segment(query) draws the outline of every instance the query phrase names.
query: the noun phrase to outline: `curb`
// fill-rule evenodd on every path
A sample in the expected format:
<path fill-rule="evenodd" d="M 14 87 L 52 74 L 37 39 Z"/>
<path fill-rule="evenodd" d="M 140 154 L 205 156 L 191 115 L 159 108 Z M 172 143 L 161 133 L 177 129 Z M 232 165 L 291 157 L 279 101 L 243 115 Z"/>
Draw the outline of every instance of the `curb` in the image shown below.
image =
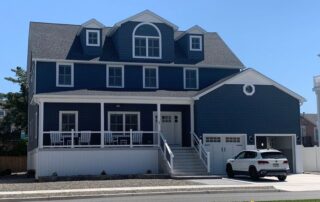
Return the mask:
<path fill-rule="evenodd" d="M 24 200 L 54 200 L 67 199 L 90 198 L 117 197 L 131 196 L 164 195 L 170 194 L 170 195 L 191 193 L 192 194 L 200 194 L 205 193 L 209 194 L 226 193 L 238 193 L 243 192 L 247 193 L 258 192 L 278 192 L 282 191 L 277 189 L 272 186 L 246 186 L 238 187 L 240 186 L 221 187 L 217 186 L 212 188 L 212 186 L 208 187 L 189 188 L 188 186 L 184 186 L 184 188 L 180 188 L 174 189 L 166 187 L 163 187 L 163 189 L 142 189 L 144 190 L 132 189 L 131 191 L 125 190 L 121 192 L 121 189 L 114 191 L 87 191 L 81 191 L 67 192 L 69 190 L 62 190 L 65 191 L 64 193 L 51 192 L 55 190 L 47 190 L 48 192 L 43 192 L 40 194 L 22 194 L 24 193 L 16 194 L 11 194 L 6 195 L 2 192 L 0 192 L 3 197 L 0 196 L 0 200 L 8 200 L 15 201 L 23 199 Z"/>

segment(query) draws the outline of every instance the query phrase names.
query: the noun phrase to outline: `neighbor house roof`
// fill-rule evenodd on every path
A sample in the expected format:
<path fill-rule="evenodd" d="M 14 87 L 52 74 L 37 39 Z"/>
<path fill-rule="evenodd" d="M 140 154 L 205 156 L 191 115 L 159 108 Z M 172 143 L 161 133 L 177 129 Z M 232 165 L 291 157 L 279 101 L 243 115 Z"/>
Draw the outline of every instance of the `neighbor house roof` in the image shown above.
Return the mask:
<path fill-rule="evenodd" d="M 300 115 L 315 125 L 317 125 L 317 122 L 318 118 L 317 114 L 309 113 L 303 113 Z"/>
<path fill-rule="evenodd" d="M 29 39 L 29 51 L 34 59 L 80 60 L 89 61 L 120 61 L 114 46 L 108 33 L 111 31 L 112 27 L 106 27 L 102 28 L 102 32 L 103 54 L 99 56 L 89 56 L 84 53 L 81 44 L 79 34 L 82 28 L 82 25 L 57 24 L 34 22 L 30 22 Z M 219 36 L 216 32 L 206 32 L 204 35 L 204 60 L 195 63 L 195 65 L 201 66 L 224 67 L 245 68 L 242 63 Z M 176 46 L 174 64 L 190 64 L 190 61 L 183 55 L 181 50 Z M 177 31 L 173 34 L 175 38 L 185 33 L 182 31 Z"/>

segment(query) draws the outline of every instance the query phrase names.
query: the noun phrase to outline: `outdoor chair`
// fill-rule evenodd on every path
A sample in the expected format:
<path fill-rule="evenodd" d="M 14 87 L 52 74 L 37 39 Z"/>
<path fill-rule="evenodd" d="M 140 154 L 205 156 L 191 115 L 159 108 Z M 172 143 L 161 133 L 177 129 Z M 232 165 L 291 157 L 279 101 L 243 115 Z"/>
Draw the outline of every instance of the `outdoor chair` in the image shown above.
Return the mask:
<path fill-rule="evenodd" d="M 87 144 L 85 145 L 90 145 L 91 136 L 91 132 L 89 131 L 85 132 L 84 132 L 80 134 L 79 143 L 80 145 Z"/>
<path fill-rule="evenodd" d="M 132 137 L 132 144 L 142 144 L 142 132 L 133 132 Z"/>
<path fill-rule="evenodd" d="M 52 146 L 61 145 L 63 145 L 63 142 L 61 134 L 57 132 L 50 132 L 50 141 Z"/>

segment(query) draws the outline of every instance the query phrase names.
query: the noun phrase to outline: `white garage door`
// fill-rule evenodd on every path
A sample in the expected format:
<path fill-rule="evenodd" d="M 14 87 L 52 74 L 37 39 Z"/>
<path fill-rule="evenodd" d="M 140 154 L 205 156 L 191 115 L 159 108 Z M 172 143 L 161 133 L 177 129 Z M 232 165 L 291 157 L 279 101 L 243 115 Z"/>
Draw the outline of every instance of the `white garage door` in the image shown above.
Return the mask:
<path fill-rule="evenodd" d="M 240 152 L 245 149 L 245 135 L 233 135 L 235 134 L 230 135 L 224 134 L 225 135 L 208 134 L 204 134 L 204 145 L 206 149 L 206 150 L 210 152 L 211 161 L 211 173 L 214 174 L 225 174 L 225 167 L 227 159 L 234 157 L 234 156 Z"/>

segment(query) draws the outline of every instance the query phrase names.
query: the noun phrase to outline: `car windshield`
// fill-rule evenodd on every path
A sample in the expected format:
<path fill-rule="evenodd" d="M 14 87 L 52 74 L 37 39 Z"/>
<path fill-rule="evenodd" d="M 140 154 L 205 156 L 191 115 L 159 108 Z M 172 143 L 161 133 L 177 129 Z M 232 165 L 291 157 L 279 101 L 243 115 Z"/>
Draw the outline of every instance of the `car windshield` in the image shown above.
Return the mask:
<path fill-rule="evenodd" d="M 265 153 L 261 153 L 261 155 L 263 159 L 274 159 L 287 158 L 280 152 L 263 152 Z"/>

